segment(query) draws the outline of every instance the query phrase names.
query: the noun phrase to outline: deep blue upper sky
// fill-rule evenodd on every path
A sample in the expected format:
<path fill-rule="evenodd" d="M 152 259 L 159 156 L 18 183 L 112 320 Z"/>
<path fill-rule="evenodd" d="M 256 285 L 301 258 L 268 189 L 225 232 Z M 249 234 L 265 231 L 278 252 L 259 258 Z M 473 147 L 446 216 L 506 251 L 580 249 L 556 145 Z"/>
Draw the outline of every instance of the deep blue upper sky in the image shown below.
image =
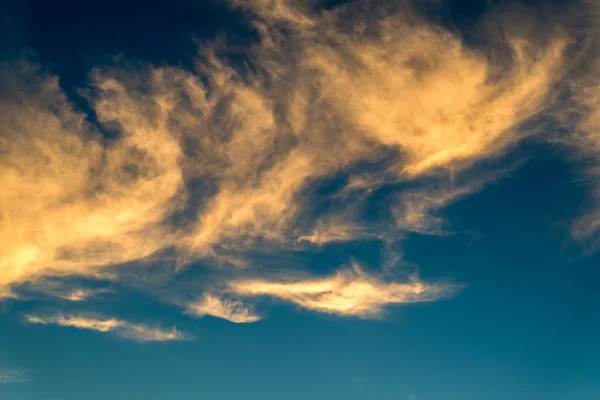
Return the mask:
<path fill-rule="evenodd" d="M 570 235 L 572 222 L 595 207 L 590 187 L 568 150 L 535 138 L 524 140 L 483 167 L 493 171 L 515 164 L 469 194 L 434 211 L 446 220 L 447 234 L 398 233 L 391 246 L 403 254 L 399 268 L 417 270 L 422 281 L 449 281 L 461 285 L 459 292 L 435 301 L 391 306 L 375 319 L 315 312 L 297 303 L 268 298 L 259 303 L 263 320 L 240 325 L 209 315 L 199 319 L 183 313 L 170 288 L 189 294 L 191 280 L 208 281 L 215 272 L 200 256 L 182 271 L 146 284 L 145 273 L 126 264 L 122 278 L 114 280 L 56 274 L 57 281 L 110 290 L 99 296 L 73 303 L 53 297 L 53 290 L 27 291 L 40 277 L 22 283 L 24 296 L 0 300 L 0 398 L 9 400 L 192 399 L 261 399 L 538 400 L 591 400 L 600 398 L 599 253 Z M 3 30 L 0 42 L 4 63 L 27 57 L 49 74 L 58 76 L 60 88 L 93 125 L 97 114 L 79 90 L 89 85 L 91 72 L 95 67 L 121 63 L 134 70 L 142 65 L 176 66 L 188 71 L 194 69 L 198 44 L 223 35 L 227 44 L 227 59 L 240 68 L 250 59 L 246 51 L 259 40 L 250 12 L 216 1 L 175 0 L 82 2 L 29 0 L 0 6 Z M 365 238 L 292 251 L 276 249 L 263 254 L 243 253 L 251 267 L 270 258 L 276 269 L 289 258 L 291 269 L 323 277 L 354 260 L 375 275 L 388 257 L 384 240 Z M 174 326 L 194 337 L 190 341 L 140 342 L 94 330 L 25 321 L 27 315 L 51 316 L 57 313 L 98 313 L 167 329 Z M 497 2 L 448 1 L 420 6 L 429 19 L 460 35 L 466 42 L 478 40 L 474 28 Z M 393 181 L 376 189 L 368 201 L 367 223 L 390 216 L 382 210 L 404 186 Z M 320 184 L 334 186 L 346 179 L 343 173 Z M 326 2 L 322 7 L 333 9 L 341 2 Z M 562 2 L 548 2 L 548 7 L 561 8 Z M 18 375 L 19 379 L 2 378 L 8 372 Z M 161 271 L 160 259 L 151 268 Z M 499 5 L 510 9 L 512 1 Z"/>

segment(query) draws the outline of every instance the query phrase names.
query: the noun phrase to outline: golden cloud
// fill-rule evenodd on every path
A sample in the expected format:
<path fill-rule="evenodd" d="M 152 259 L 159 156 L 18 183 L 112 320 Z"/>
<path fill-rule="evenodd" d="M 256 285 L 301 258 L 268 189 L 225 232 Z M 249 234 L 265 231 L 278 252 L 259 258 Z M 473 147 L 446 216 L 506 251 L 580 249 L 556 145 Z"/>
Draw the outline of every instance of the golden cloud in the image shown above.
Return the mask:
<path fill-rule="evenodd" d="M 252 308 L 246 305 L 242 302 L 237 300 L 224 299 L 206 292 L 201 300 L 188 304 L 186 308 L 188 313 L 197 316 L 202 317 L 206 315 L 224 319 L 234 323 L 249 323 L 258 321 L 262 318 L 253 312 Z"/>
<path fill-rule="evenodd" d="M 46 276 L 92 275 L 107 267 L 156 256 L 171 247 L 185 260 L 223 256 L 264 243 L 285 248 L 306 241 L 320 244 L 379 235 L 343 213 L 317 219 L 307 213 L 311 185 L 349 171 L 360 164 L 387 161 L 379 175 L 362 174 L 363 185 L 351 176 L 346 190 L 372 190 L 392 181 L 412 181 L 437 175 L 442 169 L 459 172 L 484 159 L 501 154 L 531 131 L 518 128 L 544 109 L 563 68 L 564 54 L 569 38 L 561 31 L 545 32 L 547 40 L 506 33 L 507 55 L 470 48 L 457 34 L 427 22 L 409 9 L 362 11 L 358 3 L 326 11 L 315 11 L 310 3 L 279 0 L 256 0 L 242 4 L 255 14 L 254 23 L 262 37 L 249 52 L 253 72 L 233 67 L 208 46 L 199 59 L 197 72 L 168 67 L 98 68 L 92 72 L 88 98 L 99 123 L 93 124 L 68 101 L 56 78 L 25 61 L 0 66 L 0 78 L 10 89 L 0 97 L 0 232 L 0 295 L 9 295 L 11 287 Z M 344 272 L 330 279 L 294 284 L 260 281 L 236 287 L 240 293 L 274 295 L 318 311 L 357 315 L 375 314 L 386 304 L 436 298 L 443 289 L 423 283 L 385 284 L 363 274 L 348 276 Z M 397 210 L 398 228 L 420 232 L 431 231 L 435 221 L 426 213 L 439 210 L 459 196 L 455 192 L 404 195 L 406 203 Z M 236 319 L 226 305 L 214 299 L 202 304 L 198 312 Z M 103 138 L 100 132 L 110 128 L 118 133 L 111 139 Z M 192 185 L 201 186 L 200 195 L 187 193 Z"/>
<path fill-rule="evenodd" d="M 454 294 L 458 288 L 456 286 L 440 284 L 427 284 L 417 280 L 413 280 L 405 283 L 387 283 L 367 274 L 355 264 L 352 269 L 342 270 L 330 277 L 283 281 L 255 280 L 239 281 L 231 283 L 231 290 L 238 295 L 247 296 L 269 296 L 293 303 L 301 307 L 314 311 L 344 316 L 353 316 L 366 318 L 378 316 L 387 305 L 433 301 Z"/>
<path fill-rule="evenodd" d="M 101 122 L 119 118 L 124 137 L 109 146 L 101 144 L 92 128 L 85 122 L 84 116 L 73 109 L 60 89 L 56 77 L 40 76 L 31 64 L 20 63 L 16 65 L 4 65 L 1 69 L 2 79 L 12 85 L 11 98 L 0 100 L 4 111 L 1 118 L 2 150 L 0 157 L 0 180 L 4 189 L 0 195 L 0 240 L 3 244 L 0 254 L 0 288 L 46 275 L 92 274 L 97 267 L 120 263 L 145 257 L 169 244 L 169 234 L 160 226 L 177 197 L 182 182 L 181 173 L 177 165 L 181 150 L 177 142 L 168 132 L 145 117 L 116 81 L 105 79 L 98 82 L 98 89 L 123 100 L 117 106 L 106 99 L 97 101 L 96 111 Z"/>

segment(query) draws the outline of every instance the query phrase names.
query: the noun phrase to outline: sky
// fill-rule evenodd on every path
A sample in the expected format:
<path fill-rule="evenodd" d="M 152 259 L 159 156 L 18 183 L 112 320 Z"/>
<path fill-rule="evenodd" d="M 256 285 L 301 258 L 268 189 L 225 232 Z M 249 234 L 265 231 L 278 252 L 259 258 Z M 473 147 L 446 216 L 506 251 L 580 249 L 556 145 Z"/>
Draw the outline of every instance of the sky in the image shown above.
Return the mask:
<path fill-rule="evenodd" d="M 130 0 L 96 2 L 26 0 L 0 4 L 0 377 L 0 400 L 194 399 L 569 400 L 600 399 L 600 29 L 600 2 L 592 0 L 557 1 L 427 0 Z"/>

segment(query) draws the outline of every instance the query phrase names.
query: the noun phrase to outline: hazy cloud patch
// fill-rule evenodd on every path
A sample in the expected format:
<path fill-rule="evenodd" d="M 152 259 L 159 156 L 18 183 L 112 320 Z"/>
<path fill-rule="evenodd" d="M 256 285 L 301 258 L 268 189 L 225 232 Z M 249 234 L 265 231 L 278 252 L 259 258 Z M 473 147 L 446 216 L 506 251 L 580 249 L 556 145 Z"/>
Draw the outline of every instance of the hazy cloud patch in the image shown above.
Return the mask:
<path fill-rule="evenodd" d="M 0 384 L 4 384 L 19 383 L 30 382 L 26 375 L 25 371 L 17 369 L 0 368 Z"/>

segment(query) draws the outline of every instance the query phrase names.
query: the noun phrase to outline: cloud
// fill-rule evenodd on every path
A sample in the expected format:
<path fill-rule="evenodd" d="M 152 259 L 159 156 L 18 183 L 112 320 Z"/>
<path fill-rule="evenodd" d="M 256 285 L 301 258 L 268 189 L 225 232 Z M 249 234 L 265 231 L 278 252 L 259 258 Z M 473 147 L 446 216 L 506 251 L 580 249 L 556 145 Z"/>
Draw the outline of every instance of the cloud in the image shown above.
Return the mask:
<path fill-rule="evenodd" d="M 361 21 L 353 7 L 313 13 L 284 1 L 256 1 L 249 4 L 256 12 L 263 41 L 252 52 L 254 65 L 261 73 L 244 79 L 218 63 L 212 65 L 211 74 L 220 75 L 225 68 L 229 80 L 220 86 L 231 91 L 233 106 L 228 116 L 236 121 L 225 151 L 236 156 L 231 162 L 220 189 L 200 219 L 194 245 L 203 246 L 217 241 L 242 240 L 258 236 L 279 241 L 303 210 L 303 190 L 311 183 L 334 175 L 361 162 L 377 160 L 397 153 L 392 169 L 396 179 L 416 179 L 445 168 L 459 171 L 480 160 L 497 155 L 530 133 L 519 128 L 522 123 L 543 110 L 554 83 L 560 78 L 567 36 L 557 32 L 542 47 L 521 37 L 508 38 L 509 55 L 506 60 L 495 59 L 468 47 L 456 36 L 413 15 L 409 18 L 403 13 L 406 9 L 364 22 L 370 26 L 370 34 L 343 26 L 347 16 Z M 282 35 L 277 20 L 297 21 L 299 14 L 311 23 L 299 23 Z M 315 234 L 305 234 L 301 238 L 319 240 Z M 248 177 L 241 182 L 230 177 Z"/>
<path fill-rule="evenodd" d="M 478 177 L 470 179 L 465 183 L 455 184 L 446 184 L 435 186 L 426 185 L 419 187 L 406 189 L 398 194 L 392 207 L 392 213 L 395 218 L 396 227 L 402 230 L 427 235 L 444 235 L 449 233 L 445 226 L 446 222 L 444 218 L 439 215 L 443 208 L 475 192 L 485 184 L 494 179 L 494 177 L 487 175 L 482 175 Z M 499 174 L 504 171 L 495 171 Z"/>
<path fill-rule="evenodd" d="M 26 375 L 24 371 L 16 369 L 0 368 L 0 384 L 21 383 L 28 382 L 29 380 Z"/>
<path fill-rule="evenodd" d="M 319 221 L 310 234 L 300 236 L 297 241 L 303 241 L 318 245 L 334 242 L 347 242 L 363 238 L 376 237 L 378 236 L 368 231 L 363 227 L 357 224 L 353 224 L 352 222 L 336 221 L 335 219 L 328 221 Z"/>
<path fill-rule="evenodd" d="M 571 157 L 579 167 L 582 172 L 582 179 L 591 190 L 592 205 L 588 211 L 575 220 L 571 228 L 571 233 L 573 238 L 589 245 L 590 250 L 596 250 L 600 245 L 600 160 L 600 32 L 598 28 L 600 20 L 600 3 L 593 0 L 581 2 L 579 11 L 574 18 L 577 22 L 578 32 L 582 37 L 579 49 L 571 63 L 569 79 L 567 83 L 568 91 L 568 97 L 564 104 L 559 104 L 552 114 L 562 126 L 564 132 L 559 135 L 552 135 L 551 140 L 565 145 L 569 148 Z"/>
<path fill-rule="evenodd" d="M 184 340 L 191 337 L 190 335 L 179 331 L 174 327 L 170 330 L 164 330 L 141 324 L 136 324 L 126 321 L 114 318 L 97 317 L 82 315 L 59 315 L 46 317 L 42 317 L 35 315 L 26 315 L 25 320 L 30 323 L 35 324 L 41 324 L 45 325 L 50 324 L 66 327 L 74 327 L 80 329 L 92 330 L 106 333 L 110 332 L 122 337 L 141 342 Z"/>
<path fill-rule="evenodd" d="M 126 324 L 119 333 L 120 336 L 141 342 L 156 342 L 186 340 L 190 340 L 191 335 L 179 331 L 174 327 L 170 330 L 163 330 L 158 328 L 154 328 L 143 325 Z"/>
<path fill-rule="evenodd" d="M 222 299 L 209 293 L 205 293 L 203 297 L 200 301 L 188 304 L 186 308 L 188 313 L 197 316 L 202 317 L 206 315 L 224 319 L 234 323 L 249 323 L 258 321 L 262 318 L 255 313 L 251 307 L 238 300 Z"/>
<path fill-rule="evenodd" d="M 107 292 L 105 290 L 97 289 L 85 289 L 76 289 L 72 291 L 61 296 L 63 299 L 75 302 L 83 301 L 88 299 L 98 294 Z"/>
<path fill-rule="evenodd" d="M 113 318 L 107 319 L 97 319 L 78 316 L 61 316 L 50 318 L 43 318 L 33 315 L 27 315 L 26 318 L 27 322 L 38 324 L 54 324 L 66 327 L 75 327 L 81 329 L 95 330 L 102 332 L 107 332 L 112 331 L 116 328 L 123 326 L 124 322 Z"/>
<path fill-rule="evenodd" d="M 445 195 L 439 192 L 415 191 L 411 190 L 401 194 L 397 205 L 393 210 L 396 220 L 397 227 L 407 231 L 423 234 L 441 234 L 443 231 L 443 226 L 444 220 L 440 217 L 433 214 L 443 207 L 455 197 L 461 194 L 461 190 L 452 191 Z"/>
<path fill-rule="evenodd" d="M 120 113 L 123 137 L 109 146 L 100 143 L 95 129 L 85 122 L 83 114 L 74 110 L 59 87 L 57 78 L 45 75 L 28 62 L 0 66 L 0 73 L 9 90 L 1 93 L 0 102 L 4 111 L 0 117 L 3 150 L 0 156 L 0 178 L 5 188 L 0 195 L 0 239 L 4 245 L 0 251 L 0 286 L 4 287 L 49 275 L 93 275 L 97 268 L 147 257 L 169 243 L 169 234 L 160 226 L 170 206 L 177 201 L 177 193 L 182 182 L 176 163 L 181 149 L 163 127 L 157 126 L 133 104 L 118 104 L 121 108 L 119 112 L 108 99 L 99 101 L 95 108 L 100 122 L 112 118 L 112 113 Z M 118 83 L 106 78 L 96 88 L 107 96 L 119 96 L 123 89 Z"/>
<path fill-rule="evenodd" d="M 283 22 L 301 27 L 311 27 L 316 23 L 310 16 L 306 14 L 311 1 L 301 0 L 294 1 L 286 0 L 232 0 L 229 2 L 235 6 L 247 9 L 252 11 L 258 15 L 263 19 L 272 23 Z"/>
<path fill-rule="evenodd" d="M 401 283 L 385 282 L 367 274 L 355 265 L 353 269 L 341 270 L 334 275 L 330 277 L 283 281 L 256 280 L 240 281 L 231 283 L 231 290 L 238 295 L 247 296 L 269 296 L 281 299 L 298 305 L 309 310 L 343 316 L 352 316 L 366 318 L 376 317 L 381 314 L 385 307 L 390 305 L 432 301 L 449 296 L 457 292 L 458 287 L 446 284 L 429 284 L 416 280 Z"/>
<path fill-rule="evenodd" d="M 255 0 L 231 3 L 248 11 L 261 39 L 246 54 L 251 68 L 242 69 L 228 63 L 218 45 L 204 44 L 195 71 L 163 66 L 117 65 L 99 67 L 91 71 L 88 87 L 82 89 L 94 114 L 87 116 L 73 105 L 60 87 L 59 79 L 27 60 L 1 64 L 0 119 L 0 243 L 0 295 L 7 296 L 13 287 L 50 276 L 95 276 L 110 267 L 117 272 L 122 264 L 160 260 L 168 253 L 183 263 L 209 258 L 237 260 L 247 253 L 294 250 L 304 242 L 350 241 L 366 237 L 381 238 L 391 231 L 386 221 L 364 222 L 355 208 L 338 209 L 342 201 L 315 212 L 316 185 L 343 175 L 348 176 L 348 186 L 337 194 L 350 203 L 354 192 L 364 192 L 364 198 L 385 185 L 435 180 L 448 190 L 402 193 L 393 210 L 399 230 L 438 234 L 439 217 L 431 215 L 468 192 L 447 182 L 448 171 L 459 175 L 485 159 L 496 157 L 537 130 L 522 126 L 547 108 L 555 83 L 561 78 L 569 36 L 563 31 L 533 28 L 527 32 L 516 31 L 509 18 L 495 20 L 503 38 L 483 50 L 469 46 L 458 34 L 431 23 L 401 1 L 397 6 L 379 7 L 376 2 L 356 2 L 322 11 L 314 1 Z M 280 287 L 287 299 L 312 309 L 343 314 L 356 303 L 356 315 L 374 313 L 386 303 L 422 300 L 439 290 L 421 283 L 385 284 L 360 273 L 351 279 L 344 272 L 319 284 L 345 288 L 347 278 L 353 282 L 345 292 L 307 293 L 291 298 L 285 283 L 261 283 L 266 295 Z M 235 319 L 254 318 L 252 313 L 237 315 L 238 304 L 205 299 L 198 312 Z M 383 289 L 386 297 L 352 294 L 355 287 Z M 73 292 L 68 299 L 83 299 L 85 294 Z M 113 329 L 125 332 L 125 322 Z"/>
<path fill-rule="evenodd" d="M 92 288 L 58 279 L 40 279 L 33 282 L 30 282 L 20 287 L 20 293 L 35 294 L 43 294 L 71 302 L 77 302 L 86 301 L 102 294 L 106 294 L 112 291 L 108 288 Z"/>

